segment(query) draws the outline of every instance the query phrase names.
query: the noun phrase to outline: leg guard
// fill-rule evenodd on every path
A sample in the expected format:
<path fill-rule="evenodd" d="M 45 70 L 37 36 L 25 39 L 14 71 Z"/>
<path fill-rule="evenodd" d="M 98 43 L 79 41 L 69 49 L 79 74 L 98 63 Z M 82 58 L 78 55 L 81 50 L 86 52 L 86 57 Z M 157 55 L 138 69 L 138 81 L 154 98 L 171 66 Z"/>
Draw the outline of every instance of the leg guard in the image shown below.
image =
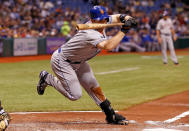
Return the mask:
<path fill-rule="evenodd" d="M 107 123 L 112 124 L 127 125 L 128 125 L 128 120 L 126 120 L 126 118 L 121 115 L 120 115 L 116 113 L 115 112 L 111 106 L 110 104 L 112 104 L 106 99 L 105 101 L 100 104 L 101 109 L 102 109 L 106 116 L 106 119 Z"/>

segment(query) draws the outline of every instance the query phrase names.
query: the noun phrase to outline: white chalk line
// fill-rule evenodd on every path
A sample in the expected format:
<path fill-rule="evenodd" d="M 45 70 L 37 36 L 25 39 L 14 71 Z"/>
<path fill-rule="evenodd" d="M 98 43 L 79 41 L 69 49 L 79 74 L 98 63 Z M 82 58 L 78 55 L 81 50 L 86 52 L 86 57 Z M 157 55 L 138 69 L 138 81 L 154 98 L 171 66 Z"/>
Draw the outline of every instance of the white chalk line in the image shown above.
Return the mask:
<path fill-rule="evenodd" d="M 160 59 L 162 57 L 160 56 L 141 56 L 142 59 Z M 184 58 L 184 56 L 177 56 L 178 59 Z"/>
<path fill-rule="evenodd" d="M 8 114 L 50 114 L 63 113 L 69 112 L 82 113 L 88 113 L 93 112 L 91 113 L 95 112 L 93 113 L 98 112 L 99 112 L 99 113 L 103 111 L 59 111 L 55 112 L 13 112 Z M 119 111 L 114 111 L 117 112 Z"/>
<path fill-rule="evenodd" d="M 175 121 L 187 116 L 188 114 L 189 116 L 189 111 L 185 111 L 187 112 L 184 112 L 181 114 L 173 118 L 166 120 L 162 122 L 163 121 L 144 121 L 145 124 L 152 125 L 157 125 L 155 126 L 161 125 L 166 123 L 169 124 Z M 51 114 L 55 113 L 70 112 L 102 112 L 100 111 L 61 111 L 57 112 L 14 112 L 9 114 L 45 114 L 49 113 Z M 172 129 L 160 128 L 153 128 L 151 129 L 144 129 L 141 131 L 183 131 L 181 130 Z M 177 128 L 180 127 L 189 127 L 189 124 L 181 124 L 183 125 L 173 126 Z M 129 124 L 138 124 L 138 122 L 134 120 L 129 120 Z M 75 122 L 72 124 L 77 123 L 75 124 L 79 123 L 78 124 L 81 122 Z M 118 112 L 117 110 L 116 112 Z"/>
<path fill-rule="evenodd" d="M 175 117 L 164 121 L 164 123 L 171 123 L 182 118 L 187 116 L 188 114 L 189 116 L 189 111 L 185 111 L 187 112 L 184 112 L 181 114 Z"/>
<path fill-rule="evenodd" d="M 117 70 L 110 71 L 106 72 L 101 72 L 95 74 L 100 75 L 110 74 L 117 73 L 125 71 L 131 71 L 136 70 L 141 68 L 138 67 L 133 67 L 129 68 L 125 68 Z"/>
<path fill-rule="evenodd" d="M 158 59 L 162 57 L 160 56 L 141 56 L 142 59 L 157 59 L 158 57 Z"/>
<path fill-rule="evenodd" d="M 187 112 L 183 112 L 182 114 L 178 115 L 173 118 L 171 118 L 162 122 L 160 121 L 146 121 L 143 123 L 154 125 L 158 125 L 164 123 L 172 123 L 176 121 L 189 115 L 189 111 L 185 111 Z"/>
<path fill-rule="evenodd" d="M 172 129 L 160 128 L 152 128 L 150 129 L 144 129 L 141 131 L 183 131 L 181 130 Z"/>
<path fill-rule="evenodd" d="M 56 112 L 13 112 L 9 114 L 51 114 L 60 113 L 73 112 L 77 112 L 75 113 L 79 112 L 78 113 L 84 112 L 82 113 L 93 112 L 97 112 L 101 113 L 103 111 L 60 111 Z M 173 118 L 163 121 L 165 123 L 171 123 L 175 121 L 180 119 L 189 115 L 189 111 L 185 111 L 187 112 L 184 112 L 181 114 Z M 161 123 L 161 121 L 146 121 L 143 123 L 155 125 Z M 138 123 L 134 120 L 130 120 L 132 124 L 133 123 Z M 114 111 L 117 112 L 119 111 Z"/>
<path fill-rule="evenodd" d="M 175 121 L 187 116 L 188 114 L 189 116 L 189 111 L 185 111 L 187 112 L 183 112 L 182 114 L 176 116 L 176 117 L 163 121 L 164 122 L 158 121 L 145 121 L 144 123 L 152 125 L 156 125 L 169 124 L 175 122 Z M 181 130 L 172 129 L 160 128 L 153 128 L 151 129 L 145 129 L 142 131 L 183 131 Z M 181 124 L 183 125 L 172 126 L 172 128 L 185 127 L 189 127 L 189 124 Z"/>
<path fill-rule="evenodd" d="M 182 59 L 180 58 L 184 58 L 184 56 L 177 56 L 177 58 Z"/>
<path fill-rule="evenodd" d="M 189 107 L 189 104 L 177 103 L 147 103 L 150 105 L 155 105 L 168 106 L 176 106 Z"/>

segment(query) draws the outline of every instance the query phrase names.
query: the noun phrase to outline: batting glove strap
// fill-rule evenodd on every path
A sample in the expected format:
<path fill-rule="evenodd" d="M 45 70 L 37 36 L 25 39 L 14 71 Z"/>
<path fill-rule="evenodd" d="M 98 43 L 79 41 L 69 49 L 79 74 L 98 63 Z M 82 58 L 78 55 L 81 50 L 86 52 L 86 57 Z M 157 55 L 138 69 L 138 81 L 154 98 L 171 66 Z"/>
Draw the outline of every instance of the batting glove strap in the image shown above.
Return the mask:
<path fill-rule="evenodd" d="M 120 17 L 119 17 L 121 22 L 124 23 L 125 23 L 125 20 L 126 14 L 121 14 Z"/>

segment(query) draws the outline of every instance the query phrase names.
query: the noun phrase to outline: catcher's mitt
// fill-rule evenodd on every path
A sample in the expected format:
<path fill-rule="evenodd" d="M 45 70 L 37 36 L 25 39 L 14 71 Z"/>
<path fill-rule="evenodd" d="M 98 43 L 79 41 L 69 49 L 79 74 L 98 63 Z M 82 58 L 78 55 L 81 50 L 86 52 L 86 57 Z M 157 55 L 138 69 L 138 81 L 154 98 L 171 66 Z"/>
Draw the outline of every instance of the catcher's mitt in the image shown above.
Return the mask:
<path fill-rule="evenodd" d="M 4 112 L 5 113 L 0 114 L 0 131 L 5 131 L 5 130 L 8 126 L 11 119 L 8 113 Z"/>

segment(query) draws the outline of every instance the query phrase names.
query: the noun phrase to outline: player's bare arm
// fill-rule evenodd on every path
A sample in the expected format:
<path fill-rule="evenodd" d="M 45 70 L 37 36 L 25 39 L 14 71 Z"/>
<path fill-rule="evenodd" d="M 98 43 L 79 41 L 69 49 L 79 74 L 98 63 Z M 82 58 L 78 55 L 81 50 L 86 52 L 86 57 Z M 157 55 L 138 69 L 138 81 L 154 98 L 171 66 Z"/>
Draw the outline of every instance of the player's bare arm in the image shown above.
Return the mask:
<path fill-rule="evenodd" d="M 119 31 L 115 36 L 108 40 L 106 40 L 98 44 L 97 45 L 98 48 L 107 50 L 111 50 L 115 48 L 120 42 L 125 35 L 123 32 Z"/>
<path fill-rule="evenodd" d="M 125 35 L 129 30 L 131 28 L 135 28 L 137 25 L 137 23 L 135 19 L 134 18 L 130 19 L 129 18 L 126 22 L 125 19 L 124 21 L 125 15 L 121 15 L 119 18 L 124 24 L 121 29 L 122 30 L 118 32 L 115 36 L 108 40 L 106 40 L 98 44 L 97 45 L 98 48 L 107 50 L 111 50 L 115 48 L 120 42 Z"/>
<path fill-rule="evenodd" d="M 158 30 L 156 30 L 157 38 L 159 44 L 163 43 L 162 42 L 160 35 L 160 31 Z"/>
<path fill-rule="evenodd" d="M 177 37 L 176 37 L 174 29 L 171 28 L 171 30 L 172 36 L 174 41 L 176 41 Z"/>

